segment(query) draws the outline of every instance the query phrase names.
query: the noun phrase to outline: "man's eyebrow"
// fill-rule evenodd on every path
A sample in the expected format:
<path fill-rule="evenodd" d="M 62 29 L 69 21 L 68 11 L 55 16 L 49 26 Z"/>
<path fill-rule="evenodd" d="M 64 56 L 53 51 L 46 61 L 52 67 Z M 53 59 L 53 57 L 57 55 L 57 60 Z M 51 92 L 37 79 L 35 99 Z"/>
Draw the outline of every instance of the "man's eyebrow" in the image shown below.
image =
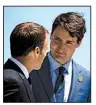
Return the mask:
<path fill-rule="evenodd" d="M 68 40 L 68 42 L 72 42 L 74 41 Z"/>
<path fill-rule="evenodd" d="M 54 37 L 59 39 L 60 41 L 61 39 L 61 38 L 57 36 L 54 36 Z"/>
<path fill-rule="evenodd" d="M 74 41 L 67 40 L 69 41 L 66 42 L 75 43 Z"/>

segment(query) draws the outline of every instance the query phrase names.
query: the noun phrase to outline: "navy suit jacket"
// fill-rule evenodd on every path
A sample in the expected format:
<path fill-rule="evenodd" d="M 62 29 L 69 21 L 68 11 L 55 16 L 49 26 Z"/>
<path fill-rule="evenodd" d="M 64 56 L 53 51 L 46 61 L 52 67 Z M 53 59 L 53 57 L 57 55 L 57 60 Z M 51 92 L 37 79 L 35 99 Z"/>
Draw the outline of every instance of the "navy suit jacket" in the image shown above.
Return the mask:
<path fill-rule="evenodd" d="M 29 82 L 21 70 L 14 62 L 9 59 L 4 65 L 4 79 L 3 77 L 4 81 L 4 89 L 3 87 L 4 91 L 4 102 L 35 102 L 35 99 L 33 94 L 32 89 L 29 83 Z"/>
<path fill-rule="evenodd" d="M 73 61 L 72 62 L 72 80 L 69 94 L 68 101 L 69 102 L 90 102 L 91 100 L 91 87 L 90 72 L 79 65 Z M 53 94 L 53 89 L 51 76 L 48 57 L 46 56 L 42 65 L 41 69 L 39 71 L 35 71 L 33 70 L 30 74 L 30 76 L 32 80 L 33 91 L 35 98 L 36 102 L 51 102 L 51 98 Z"/>

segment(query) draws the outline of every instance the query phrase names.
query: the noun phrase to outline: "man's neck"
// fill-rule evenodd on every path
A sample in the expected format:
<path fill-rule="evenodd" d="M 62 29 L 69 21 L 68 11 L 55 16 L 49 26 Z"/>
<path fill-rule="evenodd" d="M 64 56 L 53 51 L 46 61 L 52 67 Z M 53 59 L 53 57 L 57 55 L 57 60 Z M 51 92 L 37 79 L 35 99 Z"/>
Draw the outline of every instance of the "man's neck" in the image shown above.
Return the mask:
<path fill-rule="evenodd" d="M 26 68 L 28 72 L 32 71 L 33 70 L 32 65 L 29 64 L 31 64 L 30 61 L 31 60 L 29 60 L 25 57 L 16 57 L 15 59 L 22 63 Z"/>

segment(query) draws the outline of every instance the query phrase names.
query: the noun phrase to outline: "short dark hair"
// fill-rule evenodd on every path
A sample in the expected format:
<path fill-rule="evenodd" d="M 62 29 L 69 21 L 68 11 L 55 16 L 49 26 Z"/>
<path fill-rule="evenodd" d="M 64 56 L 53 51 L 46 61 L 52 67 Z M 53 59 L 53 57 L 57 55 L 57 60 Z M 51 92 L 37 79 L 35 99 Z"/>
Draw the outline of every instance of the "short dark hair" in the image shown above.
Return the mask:
<path fill-rule="evenodd" d="M 63 13 L 56 17 L 56 18 L 53 23 L 52 28 L 52 30 L 51 35 L 53 33 L 57 26 L 61 26 L 69 32 L 70 36 L 74 37 L 75 35 L 77 38 L 77 43 L 78 41 L 79 43 L 80 39 L 81 41 L 84 36 L 85 31 L 86 33 L 85 21 L 83 17 L 83 15 L 82 17 L 79 13 L 71 12 L 66 12 L 68 13 Z"/>
<path fill-rule="evenodd" d="M 46 33 L 48 33 L 48 31 L 42 26 L 36 23 L 29 22 L 25 22 L 25 23 L 18 24 L 13 30 L 10 37 L 10 41 L 11 55 L 14 57 L 22 56 L 26 56 L 28 54 L 37 47 L 39 47 L 42 52 L 43 45 L 46 37 Z"/>

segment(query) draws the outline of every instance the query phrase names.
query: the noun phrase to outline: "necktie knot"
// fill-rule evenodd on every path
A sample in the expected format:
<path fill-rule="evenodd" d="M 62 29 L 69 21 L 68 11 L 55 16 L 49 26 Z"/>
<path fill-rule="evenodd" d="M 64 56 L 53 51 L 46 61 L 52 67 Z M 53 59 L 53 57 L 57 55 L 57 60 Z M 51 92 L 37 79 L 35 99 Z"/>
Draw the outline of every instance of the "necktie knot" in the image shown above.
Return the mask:
<path fill-rule="evenodd" d="M 59 75 L 63 75 L 63 74 L 65 70 L 65 68 L 61 66 L 60 68 L 59 66 Z"/>

